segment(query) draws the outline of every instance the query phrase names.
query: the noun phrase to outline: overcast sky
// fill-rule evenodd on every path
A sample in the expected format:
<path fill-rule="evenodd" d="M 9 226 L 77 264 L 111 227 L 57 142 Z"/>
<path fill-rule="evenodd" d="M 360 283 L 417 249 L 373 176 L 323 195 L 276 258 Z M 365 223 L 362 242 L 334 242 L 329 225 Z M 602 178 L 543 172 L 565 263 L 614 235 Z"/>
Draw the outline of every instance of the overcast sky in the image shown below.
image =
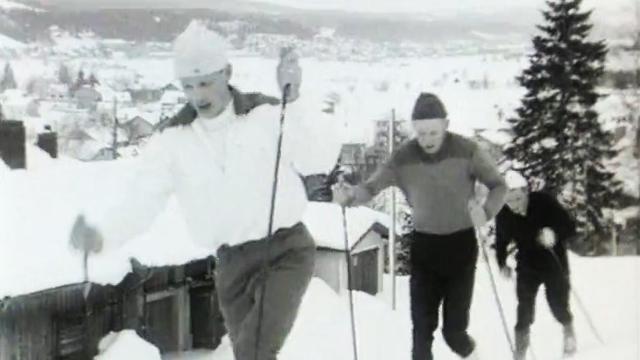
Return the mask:
<path fill-rule="evenodd" d="M 366 12 L 417 12 L 450 11 L 459 11 L 467 9 L 474 10 L 487 10 L 525 8 L 541 8 L 545 6 L 545 0 L 443 0 L 320 0 L 249 0 L 255 2 L 260 2 L 306 9 L 324 9 Z M 622 8 L 633 9 L 634 5 L 638 0 L 584 0 L 585 6 L 606 9 L 618 9 Z"/>

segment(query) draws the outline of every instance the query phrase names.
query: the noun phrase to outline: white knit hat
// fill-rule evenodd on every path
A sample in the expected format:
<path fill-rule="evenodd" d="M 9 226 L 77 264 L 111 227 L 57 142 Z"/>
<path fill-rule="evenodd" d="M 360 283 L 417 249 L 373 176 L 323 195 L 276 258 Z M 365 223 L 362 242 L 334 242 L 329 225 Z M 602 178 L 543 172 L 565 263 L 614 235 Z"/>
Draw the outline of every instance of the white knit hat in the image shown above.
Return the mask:
<path fill-rule="evenodd" d="M 175 77 L 178 79 L 195 76 L 212 74 L 225 68 L 228 63 L 228 59 L 226 55 L 227 44 L 224 38 L 209 29 L 203 24 L 197 20 L 193 20 L 185 30 L 174 40 L 174 67 Z"/>
<path fill-rule="evenodd" d="M 512 170 L 508 170 L 505 175 L 505 180 L 508 188 L 511 189 L 525 188 L 528 187 L 528 183 L 526 179 L 518 172 Z"/>

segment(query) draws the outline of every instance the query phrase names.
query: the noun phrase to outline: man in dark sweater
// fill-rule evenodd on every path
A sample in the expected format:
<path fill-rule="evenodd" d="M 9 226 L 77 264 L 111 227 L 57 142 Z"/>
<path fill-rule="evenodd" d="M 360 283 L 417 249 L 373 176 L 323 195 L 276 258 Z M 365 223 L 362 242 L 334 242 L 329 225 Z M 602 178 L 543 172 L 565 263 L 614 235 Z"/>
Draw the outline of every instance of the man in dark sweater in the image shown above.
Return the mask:
<path fill-rule="evenodd" d="M 510 171 L 506 177 L 509 188 L 506 198 L 506 204 L 496 217 L 496 240 L 497 260 L 504 277 L 511 277 L 511 270 L 506 263 L 508 245 L 513 241 L 517 248 L 517 294 L 518 300 L 516 333 L 516 360 L 524 360 L 529 343 L 529 330 L 534 318 L 535 300 L 540 285 L 544 284 L 548 303 L 554 317 L 564 326 L 564 352 L 568 355 L 576 352 L 576 343 L 569 303 L 570 281 L 566 245 L 569 240 L 576 235 L 575 225 L 570 215 L 553 196 L 542 192 L 529 192 L 526 180 L 518 173 Z"/>
<path fill-rule="evenodd" d="M 444 106 L 434 94 L 422 93 L 417 100 L 412 115 L 412 124 L 417 137 L 400 146 L 382 166 L 364 184 L 357 186 L 341 183 L 334 186 L 334 201 L 347 206 L 364 204 L 387 187 L 396 186 L 400 188 L 411 206 L 415 229 L 410 250 L 411 254 L 411 269 L 410 288 L 413 329 L 413 360 L 432 360 L 433 333 L 438 327 L 438 308 L 443 304 L 443 333 L 445 341 L 454 352 L 466 359 L 478 359 L 475 343 L 467 331 L 474 284 L 478 247 L 474 229 L 483 225 L 497 214 L 503 204 L 506 187 L 493 159 L 473 141 L 448 131 L 448 120 Z M 476 200 L 474 192 L 476 181 L 486 185 L 490 191 L 483 205 Z"/>

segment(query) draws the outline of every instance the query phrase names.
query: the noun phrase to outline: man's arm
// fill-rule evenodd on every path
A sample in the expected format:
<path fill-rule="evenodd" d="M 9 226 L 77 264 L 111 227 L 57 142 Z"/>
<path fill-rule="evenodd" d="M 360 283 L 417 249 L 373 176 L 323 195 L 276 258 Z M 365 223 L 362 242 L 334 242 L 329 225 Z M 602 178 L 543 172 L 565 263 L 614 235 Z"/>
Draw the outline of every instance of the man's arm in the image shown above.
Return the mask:
<path fill-rule="evenodd" d="M 372 176 L 363 183 L 354 187 L 347 206 L 356 206 L 364 204 L 368 202 L 378 194 L 385 189 L 397 184 L 394 160 L 393 154 L 386 162 L 379 166 Z"/>
<path fill-rule="evenodd" d="M 487 198 L 483 207 L 488 220 L 496 216 L 504 204 L 507 187 L 503 177 L 500 173 L 497 164 L 485 150 L 478 145 L 472 157 L 472 173 L 480 183 L 484 184 L 489 190 Z"/>
<path fill-rule="evenodd" d="M 147 144 L 138 158 L 118 164 L 119 169 L 131 170 L 126 173 L 122 171 L 123 176 L 113 188 L 100 190 L 110 192 L 110 197 L 105 207 L 98 209 L 92 208 L 93 204 L 87 204 L 87 224 L 97 232 L 103 242 L 102 248 L 112 249 L 121 247 L 124 243 L 147 230 L 161 211 L 165 208 L 169 197 L 173 191 L 173 172 L 171 168 L 170 151 L 166 148 L 168 144 L 162 140 L 163 135 L 155 135 Z"/>
<path fill-rule="evenodd" d="M 547 205 L 549 219 L 551 227 L 555 233 L 558 242 L 566 242 L 568 239 L 576 236 L 576 225 L 571 215 L 560 203 L 557 199 L 550 195 L 544 194 L 544 198 Z"/>

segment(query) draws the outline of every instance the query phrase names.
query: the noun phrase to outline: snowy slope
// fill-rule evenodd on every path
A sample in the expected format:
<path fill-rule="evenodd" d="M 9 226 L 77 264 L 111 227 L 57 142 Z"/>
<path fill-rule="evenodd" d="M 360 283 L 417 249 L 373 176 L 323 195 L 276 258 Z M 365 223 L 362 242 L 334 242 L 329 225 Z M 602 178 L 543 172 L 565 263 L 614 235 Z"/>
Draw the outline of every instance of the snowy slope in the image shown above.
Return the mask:
<path fill-rule="evenodd" d="M 580 351 L 572 360 L 631 360 L 638 359 L 640 313 L 640 258 L 591 259 L 572 257 L 574 287 L 580 295 L 599 330 L 605 339 L 606 345 L 600 345 L 592 333 L 574 298 L 572 304 Z M 304 299 L 298 319 L 281 353 L 280 360 L 352 360 L 352 356 L 347 295 L 336 295 L 323 281 L 314 278 Z M 355 301 L 359 354 L 361 359 L 372 360 L 410 359 L 411 325 L 409 313 L 408 278 L 401 276 L 398 280 L 398 306 L 396 311 L 392 311 L 388 303 L 388 295 L 378 298 L 356 292 Z M 509 360 L 510 356 L 506 340 L 501 327 L 484 262 L 479 261 L 476 288 L 472 310 L 470 331 L 477 341 L 482 359 Z M 538 298 L 536 322 L 533 327 L 532 343 L 538 359 L 558 359 L 561 351 L 561 327 L 551 319 L 542 289 Z M 199 351 L 184 355 L 165 356 L 165 359 L 206 360 L 234 360 L 226 337 L 220 348 L 213 352 Z M 510 327 L 514 326 L 516 305 L 514 283 L 500 278 L 498 282 L 499 293 L 504 305 Z M 460 359 L 449 351 L 438 332 L 434 346 L 434 354 L 440 360 L 455 360 Z"/>
<path fill-rule="evenodd" d="M 154 346 L 145 341 L 138 336 L 134 330 L 125 330 L 118 333 L 110 333 L 101 340 L 99 346 L 99 355 L 94 358 L 94 360 L 113 360 L 130 359 L 157 360 L 161 359 L 159 350 Z"/>

